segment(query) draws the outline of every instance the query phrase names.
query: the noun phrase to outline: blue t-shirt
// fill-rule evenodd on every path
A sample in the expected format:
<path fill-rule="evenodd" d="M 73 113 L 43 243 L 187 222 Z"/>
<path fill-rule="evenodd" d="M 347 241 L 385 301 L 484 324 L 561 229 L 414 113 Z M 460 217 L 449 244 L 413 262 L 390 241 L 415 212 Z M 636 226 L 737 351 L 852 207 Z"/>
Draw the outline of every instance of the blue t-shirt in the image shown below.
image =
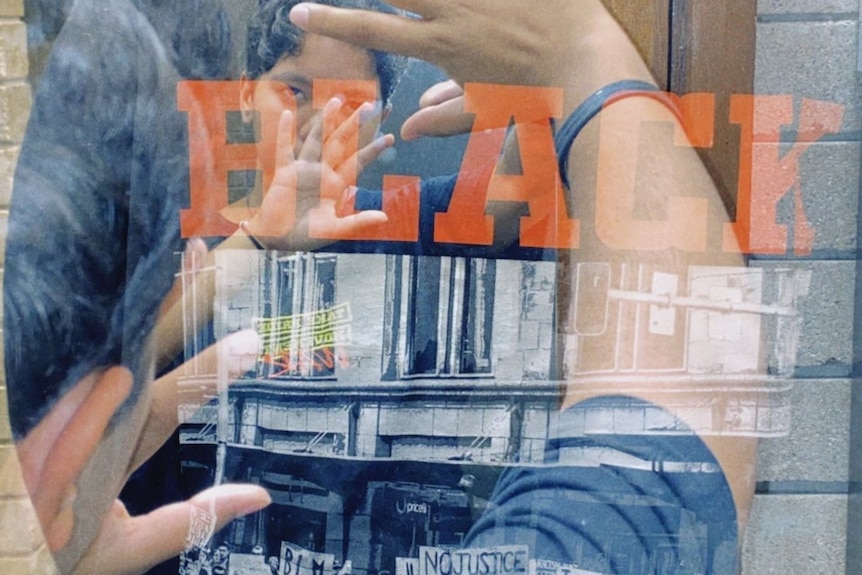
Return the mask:
<path fill-rule="evenodd" d="M 597 398 L 577 405 L 561 414 L 557 437 L 550 451 L 547 466 L 511 467 L 502 472 L 485 513 L 475 523 L 467 536 L 467 547 L 484 547 L 518 544 L 529 546 L 531 557 L 604 573 L 635 575 L 654 573 L 730 575 L 737 572 L 737 517 L 728 482 L 708 448 L 694 433 L 679 435 L 638 434 L 624 435 L 584 435 L 576 422 L 592 409 L 613 403 L 631 406 L 642 402 L 624 397 Z"/>

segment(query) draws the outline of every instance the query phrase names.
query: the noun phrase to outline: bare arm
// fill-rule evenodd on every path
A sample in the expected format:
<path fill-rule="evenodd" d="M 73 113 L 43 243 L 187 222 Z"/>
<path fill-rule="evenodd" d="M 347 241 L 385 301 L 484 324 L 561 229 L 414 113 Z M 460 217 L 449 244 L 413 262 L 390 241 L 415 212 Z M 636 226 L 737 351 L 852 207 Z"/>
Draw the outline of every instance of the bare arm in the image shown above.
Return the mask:
<path fill-rule="evenodd" d="M 653 81 L 648 70 L 629 38 L 599 0 L 553 0 L 539 3 L 493 0 L 394 0 L 392 4 L 418 15 L 411 18 L 306 4 L 294 8 L 290 18 L 303 28 L 360 45 L 420 57 L 444 68 L 457 83 L 476 82 L 556 87 L 564 89 L 564 117 L 601 87 L 622 79 Z M 722 227 L 728 219 L 714 185 L 693 148 L 675 143 L 668 131 L 637 129 L 654 122 L 679 127 L 674 113 L 663 104 L 647 97 L 630 97 L 610 105 L 582 131 L 570 149 L 567 175 L 580 214 L 595 227 L 582 229 L 579 248 L 562 256 L 563 264 L 597 261 L 616 267 L 623 265 L 646 265 L 684 271 L 695 265 L 744 266 L 742 256 L 722 248 Z M 724 469 L 736 503 L 740 525 L 744 526 L 753 493 L 754 438 L 703 436 Z M 576 365 L 585 353 L 600 355 L 604 351 L 566 351 L 562 360 L 569 382 L 563 406 L 614 392 L 606 386 L 581 381 Z M 409 137 L 443 133 L 465 128 L 455 117 L 459 108 L 450 95 L 440 98 L 437 116 L 427 108 L 421 125 L 411 125 Z M 685 420 L 686 411 L 668 404 L 668 385 L 650 383 L 625 393 L 667 408 Z M 571 287 L 559 294 L 558 309 L 568 309 L 575 296 L 571 265 L 561 265 L 557 285 Z M 614 204 L 619 190 L 635 190 L 642 200 L 626 209 Z M 637 225 L 638 220 L 654 224 L 651 228 Z"/>

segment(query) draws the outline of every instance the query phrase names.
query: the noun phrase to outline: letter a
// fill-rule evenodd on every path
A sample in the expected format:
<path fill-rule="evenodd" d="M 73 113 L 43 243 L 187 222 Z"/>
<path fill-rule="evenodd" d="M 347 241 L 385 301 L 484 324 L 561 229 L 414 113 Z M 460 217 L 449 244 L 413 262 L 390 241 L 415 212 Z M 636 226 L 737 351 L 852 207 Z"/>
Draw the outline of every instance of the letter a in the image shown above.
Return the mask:
<path fill-rule="evenodd" d="M 558 89 L 484 84 L 466 84 L 464 111 L 475 113 L 476 117 L 457 182 L 447 212 L 435 215 L 435 242 L 486 245 L 493 244 L 494 228 L 493 217 L 485 214 L 486 202 L 490 200 L 528 203 L 530 215 L 521 219 L 520 244 L 525 247 L 574 248 L 578 245 L 579 226 L 576 220 L 568 218 L 562 184 L 558 173 L 549 118 L 560 116 L 562 109 L 562 91 Z M 505 129 L 514 120 L 522 170 L 522 175 L 500 175 L 487 168 L 496 165 L 504 144 Z"/>

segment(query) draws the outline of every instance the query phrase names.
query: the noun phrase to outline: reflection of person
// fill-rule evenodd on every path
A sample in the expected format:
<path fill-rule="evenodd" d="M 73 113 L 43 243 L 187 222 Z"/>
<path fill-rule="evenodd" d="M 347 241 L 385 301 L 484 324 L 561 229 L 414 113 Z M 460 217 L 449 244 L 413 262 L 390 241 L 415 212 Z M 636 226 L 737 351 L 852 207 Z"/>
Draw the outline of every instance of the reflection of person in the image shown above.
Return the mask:
<path fill-rule="evenodd" d="M 164 509 L 144 520 L 128 518 L 119 507 L 107 510 L 130 463 L 132 450 L 148 410 L 147 335 L 155 320 L 155 311 L 171 280 L 162 267 L 167 248 L 163 218 L 174 224 L 176 204 L 158 200 L 173 197 L 162 185 L 177 146 L 140 150 L 161 153 L 139 165 L 140 153 L 125 162 L 99 162 L 89 171 L 109 180 L 92 187 L 82 180 L 56 194 L 72 202 L 80 188 L 94 194 L 93 223 L 68 222 L 61 213 L 47 226 L 35 218 L 38 209 L 27 204 L 37 195 L 17 192 L 35 184 L 25 178 L 17 183 L 10 233 L 9 256 L 22 262 L 7 271 L 7 335 L 32 324 L 24 311 L 54 302 L 50 290 L 25 297 L 25 284 L 43 285 L 37 265 L 23 266 L 31 256 L 29 234 L 55 242 L 45 247 L 45 261 L 57 263 L 58 245 L 70 246 L 111 222 L 110 251 L 100 243 L 84 253 L 64 252 L 73 267 L 84 271 L 105 260 L 116 264 L 90 285 L 73 285 L 62 273 L 50 284 L 51 290 L 64 289 L 78 297 L 100 294 L 95 310 L 104 314 L 101 321 L 80 322 L 81 330 L 93 341 L 117 342 L 80 365 L 77 359 L 83 345 L 73 336 L 39 338 L 65 347 L 67 362 L 51 362 L 61 375 L 12 370 L 9 383 L 18 436 L 35 447 L 32 466 L 22 450 L 29 485 L 41 519 L 52 548 L 59 550 L 62 569 L 93 573 L 135 571 L 181 549 L 188 529 L 189 505 Z M 292 12 L 294 20 L 311 30 L 427 58 L 441 65 L 460 83 L 471 81 L 558 86 L 565 88 L 564 110 L 567 115 L 604 85 L 624 79 L 650 80 L 631 44 L 598 0 L 550 0 L 539 4 L 502 0 L 395 1 L 419 15 L 423 20 L 376 13 L 343 11 L 317 5 L 303 5 Z M 674 114 L 650 98 L 626 98 L 603 111 L 602 121 L 617 138 L 601 150 L 622 175 L 637 156 L 638 142 L 629 141 L 627 127 L 642 119 L 675 122 Z M 660 204 L 679 190 L 697 188 L 714 195 L 714 189 L 693 152 L 659 140 L 650 143 L 657 169 L 649 175 L 658 180 L 646 182 Z M 591 205 L 599 162 L 597 125 L 589 125 L 573 143 L 565 175 L 587 207 Z M 411 135 L 444 133 L 465 127 L 458 87 L 425 105 L 403 128 Z M 243 512 L 255 511 L 267 502 L 260 489 L 230 486 L 195 497 L 190 506 L 216 504 L 219 523 Z M 119 210 L 117 197 L 100 198 L 100 189 L 128 175 L 123 170 L 130 168 L 154 205 L 128 205 Z M 746 451 L 738 448 L 736 469 L 720 456 L 740 508 L 746 509 Z M 121 106 L 101 119 L 106 147 L 132 135 L 129 125 L 112 129 L 117 118 L 136 117 Z M 39 102 L 31 134 L 49 139 L 38 132 L 62 116 L 68 101 Z M 78 452 L 77 466 L 63 467 L 59 428 L 69 431 L 62 440 L 89 447 Z M 14 344 L 6 357 L 13 367 L 28 365 L 34 355 Z M 23 171 L 33 179 L 40 165 L 31 144 L 22 154 Z M 474 537 L 484 545 L 509 535 L 480 530 Z M 684 266 L 686 254 L 668 251 L 650 255 L 652 259 L 670 258 Z M 157 97 L 143 119 L 155 122 L 155 110 L 172 109 Z M 134 25 L 106 21 L 134 39 L 141 33 Z M 571 390 L 565 401 L 568 406 L 589 396 L 589 390 Z M 42 382 L 48 375 L 63 381 L 46 397 Z M 12 391 L 31 384 L 34 398 L 18 399 Z M 149 70 L 145 54 L 140 62 L 116 70 Z M 54 423 L 54 415 L 72 412 L 81 418 Z M 163 224 L 123 218 L 129 211 Z M 141 282 L 154 268 L 160 271 L 158 282 Z M 535 483 L 535 478 L 504 483 L 518 488 Z M 58 327 L 53 311 L 49 310 L 42 323 Z M 171 86 L 177 75 L 169 75 L 156 84 Z M 110 564 L 110 556 L 123 555 L 123 566 Z M 102 369 L 117 363 L 128 363 L 132 373 L 121 368 Z M 123 51 L 99 39 L 101 50 Z M 684 228 L 679 233 L 700 236 L 703 230 Z M 111 293 L 99 291 L 104 281 L 117 288 Z M 659 401 L 646 390 L 637 395 L 648 401 Z M 60 110 L 41 116 L 40 105 Z M 76 9 L 93 8 L 87 0 L 79 0 Z M 514 509 L 505 498 L 500 500 L 502 511 Z M 55 214 L 51 203 L 38 207 L 48 214 Z M 99 158 L 79 150 L 71 157 Z M 536 509 L 534 500 L 518 509 Z M 152 212 L 137 214 L 136 207 L 150 208 Z M 77 441 L 77 433 L 84 433 L 89 442 Z M 73 83 L 70 98 L 82 87 Z M 121 404 L 120 414 L 111 425 L 111 419 Z M 18 217 L 34 209 L 29 220 Z M 110 482 L 101 477 L 113 471 Z M 122 184 L 118 198 L 126 198 Z M 83 563 L 77 560 L 89 548 Z M 84 522 L 83 511 L 93 519 Z M 90 13 L 92 21 L 104 20 Z M 540 497 L 550 492 L 535 490 Z"/>
<path fill-rule="evenodd" d="M 305 180 L 310 182 L 310 195 L 316 199 L 328 179 L 332 189 L 344 190 L 345 186 L 339 179 L 344 166 L 329 161 L 313 165 L 324 172 L 306 178 L 302 162 L 319 157 L 322 126 L 321 114 L 314 106 L 313 83 L 315 79 L 342 80 L 353 82 L 369 81 L 377 86 L 377 113 L 344 94 L 340 109 L 324 110 L 324 116 L 331 114 L 346 118 L 358 109 L 363 111 L 359 124 L 326 137 L 330 148 L 333 140 L 358 138 L 356 158 L 360 169 L 395 141 L 391 135 L 376 136 L 379 125 L 388 113 L 391 97 L 407 63 L 404 58 L 381 52 L 369 51 L 318 35 L 305 35 L 286 20 L 290 10 L 298 1 L 263 2 L 249 23 L 245 70 L 242 81 L 241 102 L 244 120 L 253 121 L 257 133 L 257 161 L 262 175 L 250 198 L 244 201 L 259 203 L 261 191 L 267 190 L 260 209 L 243 225 L 244 231 L 259 238 L 266 236 L 274 244 L 268 247 L 295 247 L 295 243 L 278 242 L 277 236 L 291 236 L 293 216 L 285 206 L 308 203 L 303 197 Z M 354 229 L 375 225 L 385 219 L 379 212 L 365 211 L 342 218 L 333 218 L 331 227 Z M 391 8 L 378 0 L 330 0 L 334 5 L 392 12 Z M 320 204 L 332 206 L 340 201 L 339 197 Z M 286 149 L 291 139 L 294 144 L 292 153 Z M 354 154 L 346 154 L 345 163 L 354 158 Z M 289 184 L 286 174 L 296 179 Z"/>
<path fill-rule="evenodd" d="M 685 462 L 705 471 L 682 473 L 657 471 L 560 468 L 549 470 L 526 469 L 503 473 L 489 511 L 482 516 L 467 536 L 467 545 L 486 547 L 505 544 L 529 544 L 533 556 L 569 564 L 578 556 L 581 564 L 621 573 L 637 573 L 664 562 L 673 567 L 704 564 L 710 573 L 729 573 L 735 568 L 738 523 L 735 502 L 744 515 L 750 493 L 750 468 L 745 460 L 751 443 L 741 439 L 731 444 L 714 439 L 698 439 L 680 423 L 680 438 L 638 435 L 592 438 L 588 449 L 615 453 L 624 460 L 667 461 L 668 471 Z M 344 12 L 317 5 L 302 5 L 293 16 L 351 41 L 355 29 L 344 23 L 357 20 L 392 33 L 391 37 L 368 36 L 361 39 L 382 48 L 410 46 L 410 41 L 399 30 L 412 28 L 415 21 L 394 16 L 384 18 L 360 12 Z M 462 92 L 458 84 L 449 83 L 430 90 L 424 99 L 425 106 L 407 122 L 403 130 L 409 137 L 458 131 L 470 126 L 461 109 Z M 667 174 L 658 169 L 662 187 L 655 202 L 662 202 L 694 181 L 706 196 L 718 197 L 695 155 L 685 148 L 669 149 L 659 140 L 655 143 L 657 169 L 673 165 L 679 172 Z M 594 72 L 610 76 L 596 81 L 649 81 L 647 72 L 619 28 L 599 4 L 585 3 L 579 10 L 607 33 L 608 53 L 624 63 L 622 70 Z M 595 208 L 595 192 L 590 189 L 597 179 L 596 125 L 586 126 L 573 144 L 566 174 L 582 204 Z M 613 254 L 590 245 L 576 257 L 682 268 L 691 263 L 713 263 L 708 257 L 696 259 L 673 249 Z M 622 124 L 643 117 L 669 122 L 675 121 L 674 111 L 651 98 L 627 98 L 606 109 L 601 118 Z M 538 79 L 538 83 L 564 87 L 580 96 L 568 99 L 567 112 L 579 109 L 584 99 L 598 101 L 590 93 L 591 75 L 570 79 L 566 68 L 560 74 Z M 601 395 L 611 404 L 622 399 L 601 389 L 572 385 L 565 404 L 577 406 L 560 416 L 574 418 L 580 408 L 599 405 L 593 397 Z M 445 211 L 455 181 L 452 177 L 422 183 L 422 207 L 434 206 L 434 211 Z M 305 62 L 315 62 L 322 74 L 340 45 L 325 45 L 312 36 L 302 53 Z M 637 143 L 625 142 L 603 149 L 604 159 L 622 174 L 631 163 L 626 154 L 637 155 Z M 661 384 L 629 392 L 628 408 L 648 409 L 652 403 L 662 404 Z M 693 237 L 705 234 L 688 221 L 673 221 L 681 236 Z M 706 557 L 700 557 L 697 522 L 709 530 Z M 625 565 L 607 552 L 615 544 L 629 557 L 639 555 L 637 561 Z M 585 49 L 583 53 L 587 67 L 596 56 Z M 711 224 L 712 228 L 727 218 L 721 211 Z M 733 256 L 720 262 L 729 265 L 740 263 Z M 738 449 L 735 460 L 727 457 L 729 449 Z M 289 70 L 293 62 L 286 57 L 282 66 Z M 726 474 L 717 473 L 717 456 Z M 483 69 L 465 74 L 484 74 Z M 429 15 L 438 13 L 428 5 Z M 573 381 L 579 374 L 569 371 Z M 659 185 L 647 180 L 645 186 Z M 522 82 L 534 81 L 526 75 Z"/>
<path fill-rule="evenodd" d="M 56 41 L 38 90 L 16 172 L 8 236 L 4 295 L 5 359 L 11 421 L 18 445 L 22 470 L 48 544 L 61 571 L 89 573 L 135 572 L 183 550 L 196 508 L 214 518 L 213 528 L 244 512 L 266 505 L 269 497 L 260 487 L 224 486 L 141 517 L 132 518 L 115 498 L 128 473 L 142 462 L 176 422 L 176 396 L 170 375 L 158 385 L 152 383 L 152 331 L 160 304 L 177 268 L 172 253 L 180 249 L 178 215 L 187 182 L 185 119 L 176 110 L 175 88 L 180 77 L 223 78 L 230 49 L 222 3 L 175 4 L 145 0 L 76 0 Z M 256 350 L 256 338 L 247 333 L 231 344 L 243 343 L 248 351 Z"/>
<path fill-rule="evenodd" d="M 568 2 L 561 0 L 532 4 L 530 11 L 517 4 L 480 0 L 470 3 L 471 18 L 465 18 L 460 3 L 415 0 L 393 3 L 406 7 L 418 17 L 400 18 L 302 3 L 290 15 L 302 28 L 367 47 L 419 56 L 439 65 L 461 85 L 468 81 L 564 87 L 564 117 L 577 116 L 589 102 L 600 107 L 613 87 L 630 80 L 651 83 L 652 79 L 630 40 L 599 1 Z M 632 207 L 641 211 L 629 215 L 618 208 L 605 222 L 598 218 L 592 233 L 613 232 L 613 243 L 627 247 L 611 250 L 586 236 L 579 250 L 562 256 L 576 261 L 603 261 L 685 269 L 694 263 L 742 266 L 741 257 L 698 254 L 721 245 L 721 229 L 727 218 L 714 187 L 693 150 L 658 134 L 632 139 L 632 127 L 645 122 L 677 122 L 673 110 L 653 97 L 627 97 L 602 110 L 599 122 L 588 122 L 578 133 L 561 164 L 583 214 L 598 214 L 608 189 L 627 189 L 634 181 L 643 203 Z M 700 509 L 699 514 L 716 517 L 710 533 L 725 531 L 734 542 L 736 525 L 744 526 L 753 491 L 754 439 L 705 437 L 685 446 L 651 437 L 638 445 L 620 439 L 614 448 L 635 456 L 644 446 L 693 458 L 709 469 L 713 456 L 722 467 L 723 477 L 709 476 L 709 492 L 714 504 L 703 506 L 704 495 L 695 484 L 679 493 L 678 503 Z M 528 536 L 543 539 L 537 546 L 557 547 L 565 555 L 564 533 L 574 539 L 579 530 L 561 530 L 578 510 L 556 524 L 553 512 L 542 529 L 536 526 L 536 506 L 555 505 L 560 492 L 535 487 L 549 477 L 527 472 L 505 476 L 498 487 L 494 519 L 478 523 L 470 537 L 475 544 L 495 544 Z M 464 129 L 463 98 L 458 85 L 451 84 L 426 93 L 423 108 L 408 121 L 401 131 L 410 137 L 447 134 Z M 572 381 L 562 405 L 570 407 L 610 393 L 604 388 L 578 384 L 573 358 L 562 357 L 563 374 Z M 652 383 L 625 391 L 631 398 L 662 406 L 668 386 Z M 736 553 L 710 543 L 714 573 L 734 571 Z M 689 201 L 682 214 L 669 218 L 667 204 L 695 191 L 699 199 Z M 637 220 L 656 220 L 651 237 L 638 235 L 638 226 L 624 224 L 632 216 Z M 665 483 L 666 489 L 640 487 L 651 493 L 675 493 L 673 482 L 658 474 L 646 483 Z M 563 265 L 558 284 L 574 288 L 575 282 L 564 274 L 574 266 Z M 637 170 L 646 148 L 652 170 Z M 584 538 L 608 536 L 602 530 L 579 532 Z M 564 311 L 572 294 L 563 292 L 558 303 Z M 639 522 L 623 514 L 620 521 L 636 527 Z M 483 30 L 481 42 L 474 41 L 471 30 Z M 568 478 L 568 491 L 573 492 L 578 478 Z M 522 518 L 525 525 L 507 532 L 505 525 L 517 525 Z M 674 412 L 682 421 L 694 425 L 684 413 Z M 498 26 L 498 22 L 518 22 L 517 26 Z M 638 489 L 638 482 L 625 483 L 628 489 Z M 499 50 L 499 46 L 518 46 L 515 50 Z M 615 571 L 627 572 L 625 566 L 613 565 Z M 530 31 L 543 30 L 540 38 Z M 602 548 L 600 538 L 591 543 Z"/>
<path fill-rule="evenodd" d="M 202 492 L 187 502 L 175 503 L 134 519 L 115 497 L 125 478 L 151 455 L 177 424 L 176 370 L 152 383 L 154 339 L 150 336 L 177 266 L 172 254 L 180 249 L 178 217 L 188 190 L 186 117 L 177 112 L 176 85 L 181 78 L 224 78 L 229 38 L 221 2 L 170 4 L 148 0 L 77 1 L 57 41 L 39 89 L 18 166 L 8 239 L 5 281 L 5 353 L 11 417 L 24 476 L 49 546 L 61 571 L 88 573 L 137 572 L 194 545 L 234 517 L 257 510 L 270 501 L 261 487 L 226 485 Z M 217 355 L 226 352 L 241 356 L 256 352 L 257 336 L 246 332 L 227 339 L 198 359 L 213 367 Z M 186 252 L 203 256 L 201 242 L 190 241 Z M 368 161 L 385 146 L 371 148 Z M 213 390 L 201 389 L 199 400 Z"/>

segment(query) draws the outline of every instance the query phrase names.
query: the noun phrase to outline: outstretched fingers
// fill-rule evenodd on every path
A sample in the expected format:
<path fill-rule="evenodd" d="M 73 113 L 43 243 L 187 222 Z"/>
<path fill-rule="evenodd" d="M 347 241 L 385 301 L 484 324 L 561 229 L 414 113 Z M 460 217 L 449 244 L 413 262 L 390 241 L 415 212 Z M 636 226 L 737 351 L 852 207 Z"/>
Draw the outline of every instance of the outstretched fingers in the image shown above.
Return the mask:
<path fill-rule="evenodd" d="M 126 368 L 112 367 L 102 371 L 94 371 L 63 396 L 43 420 L 17 447 L 24 475 L 34 507 L 40 520 L 49 549 L 55 551 L 64 547 L 71 536 L 74 525 L 73 504 L 76 496 L 75 482 L 99 444 L 116 412 L 131 393 L 133 378 Z"/>
<path fill-rule="evenodd" d="M 257 237 L 277 237 L 289 233 L 292 229 L 296 218 L 297 204 L 297 163 L 294 151 L 296 114 L 286 109 L 280 116 L 276 138 L 275 167 L 271 182 L 264 194 L 261 207 L 254 216 L 242 226 L 247 233 Z"/>
<path fill-rule="evenodd" d="M 423 107 L 406 119 L 401 128 L 401 136 L 406 141 L 410 141 L 425 137 L 439 137 L 450 136 L 469 132 L 472 128 L 475 116 L 464 112 L 464 99 L 462 95 L 453 99 Z"/>
<path fill-rule="evenodd" d="M 310 127 L 296 156 L 297 161 L 304 162 L 315 162 L 319 160 L 323 149 L 323 142 L 324 124 L 323 119 L 327 111 L 340 106 L 340 101 L 334 98 L 329 100 L 324 107 L 323 114 L 316 114 L 310 121 Z"/>
<path fill-rule="evenodd" d="M 427 55 L 428 49 L 433 47 L 424 26 L 423 20 L 400 15 L 388 14 L 372 11 L 339 8 L 309 3 L 300 3 L 290 11 L 290 19 L 294 24 L 307 31 L 332 37 L 353 44 L 372 49 L 399 53 L 409 56 Z M 433 16 L 433 2 L 426 0 L 395 0 L 390 4 L 429 17 Z"/>
<path fill-rule="evenodd" d="M 276 173 L 276 179 L 278 179 L 278 174 L 290 168 L 296 160 L 294 153 L 295 135 L 295 115 L 291 110 L 286 110 L 280 115 L 276 139 L 276 161 L 275 165 Z"/>
<path fill-rule="evenodd" d="M 122 503 L 118 500 L 105 520 L 101 531 L 89 554 L 76 568 L 75 574 L 123 575 L 143 572 L 157 564 L 177 555 L 188 548 L 207 543 L 199 540 L 202 526 L 204 535 L 217 532 L 231 521 L 243 515 L 255 512 L 267 506 L 272 501 L 267 491 L 259 486 L 228 484 L 207 489 L 187 501 L 164 506 L 146 515 L 130 517 Z"/>
<path fill-rule="evenodd" d="M 349 106 L 337 98 L 332 98 L 323 109 L 321 116 L 323 131 L 321 147 L 317 149 L 317 156 L 308 157 L 303 153 L 302 157 L 310 161 L 320 161 L 324 167 L 343 174 L 347 183 L 353 182 L 361 170 L 351 173 L 356 166 L 350 163 L 355 160 L 361 131 L 365 124 L 380 119 L 380 112 L 371 102 L 365 102 L 358 106 L 348 116 Z"/>
<path fill-rule="evenodd" d="M 359 150 L 354 156 L 356 162 L 360 173 L 368 166 L 378 159 L 383 152 L 393 146 L 395 142 L 395 137 L 391 134 L 383 134 Z"/>
<path fill-rule="evenodd" d="M 322 206 L 316 210 L 310 223 L 310 235 L 314 238 L 327 238 L 360 239 L 366 230 L 387 222 L 388 218 L 384 212 L 376 210 L 364 210 L 348 216 L 337 216 L 332 208 Z"/>
<path fill-rule="evenodd" d="M 267 237 L 267 246 L 276 249 L 311 249 L 326 243 L 319 240 L 353 236 L 364 229 L 388 221 L 383 212 L 369 211 L 353 214 L 351 210 L 342 210 L 341 203 L 355 185 L 360 172 L 394 144 L 394 137 L 390 135 L 381 136 L 360 148 L 363 128 L 377 123 L 381 117 L 381 109 L 368 101 L 355 107 L 339 96 L 327 101 L 320 113 L 309 119 L 300 135 L 302 142 L 301 146 L 287 146 L 288 136 L 293 130 L 293 115 L 288 113 L 283 114 L 279 130 L 278 163 L 275 176 L 256 215 L 246 223 L 245 229 L 258 238 Z"/>

